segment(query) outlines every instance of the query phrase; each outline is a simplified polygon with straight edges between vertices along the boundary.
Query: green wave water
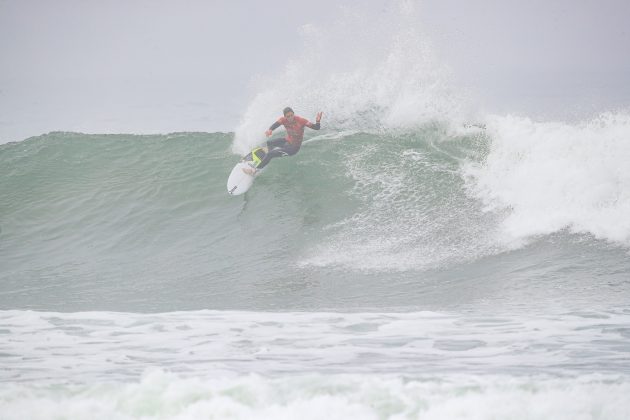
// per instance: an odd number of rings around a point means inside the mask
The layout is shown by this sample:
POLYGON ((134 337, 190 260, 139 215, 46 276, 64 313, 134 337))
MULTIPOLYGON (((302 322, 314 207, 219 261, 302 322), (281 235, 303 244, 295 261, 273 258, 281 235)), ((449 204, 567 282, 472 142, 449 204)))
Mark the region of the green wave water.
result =
POLYGON ((92 135, 58 132, 0 146, 0 308, 72 311, 89 310, 158 311, 197 309, 300 310, 351 309, 446 309, 463 305, 509 305, 512 298, 499 291, 519 289, 535 305, 571 298, 572 306, 588 300, 618 300, 624 284, 601 290, 595 298, 584 293, 584 287, 618 282, 629 269, 626 250, 588 236, 561 231, 528 241, 516 248, 502 241, 501 224, 509 210, 487 210, 485 202, 473 193, 465 168, 485 163, 492 143, 484 130, 474 128, 457 132, 436 123, 418 129, 398 132, 324 134, 307 140, 297 157, 275 159, 244 197, 230 197, 226 191, 226 178, 238 157, 231 153, 233 134, 182 133, 165 135, 92 135), (549 293, 548 282, 553 281, 556 292, 549 293))

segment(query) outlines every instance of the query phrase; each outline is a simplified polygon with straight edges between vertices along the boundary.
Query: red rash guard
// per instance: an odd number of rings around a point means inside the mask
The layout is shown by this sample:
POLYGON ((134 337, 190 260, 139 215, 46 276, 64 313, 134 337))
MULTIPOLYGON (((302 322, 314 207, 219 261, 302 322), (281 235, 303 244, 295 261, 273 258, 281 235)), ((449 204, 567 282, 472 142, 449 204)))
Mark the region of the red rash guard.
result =
POLYGON ((278 119, 278 121, 271 127, 276 126, 283 125, 285 128, 287 133, 286 138, 288 142, 294 145, 300 146, 302 142, 304 134, 304 126, 314 129, 319 129, 319 124, 315 125, 304 118, 299 116, 294 116, 293 122, 289 122, 287 118, 283 116, 278 119))

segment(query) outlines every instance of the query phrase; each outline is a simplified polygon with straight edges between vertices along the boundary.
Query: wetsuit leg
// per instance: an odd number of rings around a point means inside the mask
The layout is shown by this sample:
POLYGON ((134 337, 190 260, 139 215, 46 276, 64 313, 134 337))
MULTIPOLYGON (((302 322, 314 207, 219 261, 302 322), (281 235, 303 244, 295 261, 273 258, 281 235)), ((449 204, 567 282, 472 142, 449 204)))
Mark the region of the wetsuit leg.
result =
MULTIPOLYGON (((258 158, 259 157, 261 161, 264 161, 267 153, 261 148, 257 148, 243 157, 240 161, 255 161, 253 154, 255 151, 258 158)), ((270 140, 266 142, 266 150, 270 150, 275 147, 280 147, 287 143, 286 139, 284 137, 278 138, 270 140)), ((255 167, 261 167, 259 165, 255 167)))
POLYGON ((287 138, 282 137, 281 138, 277 138, 270 140, 266 142, 268 149, 270 150, 275 147, 281 147, 288 143, 286 139, 287 138))
POLYGON ((266 155, 257 167, 258 170, 264 168, 269 162, 272 158, 276 157, 287 156, 291 156, 297 153, 299 149, 299 146, 295 146, 288 142, 283 138, 278 139, 274 139, 267 142, 268 147, 268 151, 266 155))

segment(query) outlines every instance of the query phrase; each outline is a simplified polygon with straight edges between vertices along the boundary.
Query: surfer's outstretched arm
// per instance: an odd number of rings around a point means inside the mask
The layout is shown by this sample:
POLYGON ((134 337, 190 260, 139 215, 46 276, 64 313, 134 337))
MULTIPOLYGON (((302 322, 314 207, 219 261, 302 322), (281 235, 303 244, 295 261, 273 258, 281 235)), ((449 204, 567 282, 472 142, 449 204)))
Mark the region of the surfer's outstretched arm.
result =
POLYGON ((273 130, 274 130, 279 127, 280 127, 281 123, 278 121, 277 121, 273 123, 265 133, 266 136, 269 137, 272 135, 273 130))
POLYGON ((320 122, 323 114, 322 112, 318 112, 316 115, 316 123, 314 124, 309 121, 306 125, 308 127, 315 130, 319 130, 320 128, 320 122))

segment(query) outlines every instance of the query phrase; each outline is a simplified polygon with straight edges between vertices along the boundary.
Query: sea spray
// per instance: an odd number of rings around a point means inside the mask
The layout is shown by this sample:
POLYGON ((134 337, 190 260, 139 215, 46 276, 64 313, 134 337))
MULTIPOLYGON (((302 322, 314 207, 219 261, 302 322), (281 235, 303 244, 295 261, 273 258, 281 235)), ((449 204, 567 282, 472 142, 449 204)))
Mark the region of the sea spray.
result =
POLYGON ((415 127, 434 120, 449 121, 471 118, 463 92, 457 92, 451 87, 449 67, 438 61, 427 38, 418 24, 416 7, 410 2, 399 2, 377 15, 367 15, 358 10, 341 8, 334 22, 325 27, 308 25, 303 28, 304 47, 289 59, 282 73, 260 82, 261 86, 249 104, 237 129, 233 149, 235 153, 244 154, 254 145, 264 141, 263 131, 279 116, 282 107, 292 105, 298 114, 312 119, 317 111, 324 111, 323 127, 333 130, 377 130, 415 127))

